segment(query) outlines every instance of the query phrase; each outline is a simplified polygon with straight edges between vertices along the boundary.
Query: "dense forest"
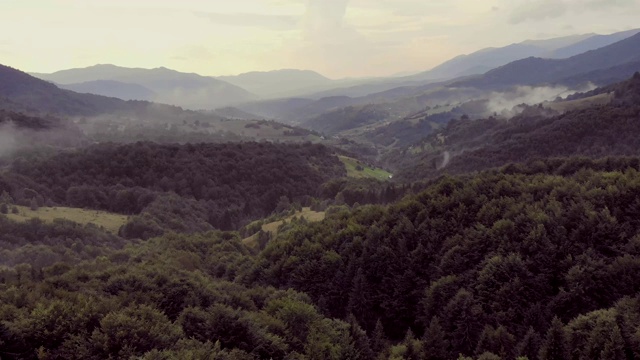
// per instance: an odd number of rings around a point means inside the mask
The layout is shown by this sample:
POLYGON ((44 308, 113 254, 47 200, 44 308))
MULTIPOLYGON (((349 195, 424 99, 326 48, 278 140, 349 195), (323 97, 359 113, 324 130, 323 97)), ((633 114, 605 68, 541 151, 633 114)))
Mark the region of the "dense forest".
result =
MULTIPOLYGON (((337 150, 323 145, 261 142, 160 144, 150 142, 85 144, 82 135, 66 149, 41 148, 17 152, 0 170, 0 360, 81 359, 366 360, 587 360, 640 360, 640 158, 638 154, 640 73, 630 80, 589 94, 575 95, 575 99, 606 92, 615 94, 611 103, 557 114, 541 106, 521 106, 522 113, 508 120, 496 117, 474 120, 464 116, 410 147, 387 158, 401 171, 390 181, 349 177, 337 150), (101 210, 129 216, 117 232, 64 220, 14 220, 20 211, 71 207, 94 213, 101 210), (299 214, 302 206, 323 216, 313 221, 299 214), (277 232, 266 235, 263 225, 276 219, 277 232), (257 233, 259 247, 246 240, 257 233)), ((63 126, 61 118, 0 111, 0 126, 36 134, 63 126)), ((358 124, 379 120, 375 111, 361 118, 350 110, 342 114, 358 124)), ((425 113, 421 127, 438 122, 425 113)), ((78 130, 70 124, 68 134, 78 130)))
POLYGON ((317 195, 319 187, 328 180, 347 175, 344 166, 329 148, 321 145, 303 144, 284 145, 264 143, 163 145, 141 142, 133 144, 101 144, 53 155, 38 153, 17 158, 12 165, 12 171, 0 178, 0 191, 6 191, 17 201, 27 205, 34 198, 41 202, 91 209, 104 210, 122 214, 137 215, 130 226, 124 229, 127 237, 147 237, 161 233, 165 227, 182 232, 192 232, 216 228, 224 230, 236 229, 246 221, 264 217, 274 211, 281 198, 302 203, 317 195))
POLYGON ((324 222, 311 224, 302 219, 285 224, 277 236, 257 255, 240 242, 237 233, 212 232, 193 235, 170 234, 146 241, 80 240, 90 238, 91 229, 60 224, 41 227, 40 236, 52 239, 69 236, 79 240, 59 243, 53 239, 31 245, 28 227, 15 231, 15 240, 3 243, 4 252, 35 246, 41 249, 22 256, 26 263, 3 269, 0 278, 0 353, 5 359, 72 359, 133 358, 156 359, 379 359, 451 359, 466 356, 476 359, 637 359, 640 354, 640 253, 639 230, 640 158, 612 158, 596 161, 580 159, 538 161, 464 177, 442 177, 418 194, 391 205, 338 206, 329 208, 324 222), (56 246, 69 257, 35 263, 34 258, 45 249, 56 246), (104 241, 114 244, 104 249, 104 241))

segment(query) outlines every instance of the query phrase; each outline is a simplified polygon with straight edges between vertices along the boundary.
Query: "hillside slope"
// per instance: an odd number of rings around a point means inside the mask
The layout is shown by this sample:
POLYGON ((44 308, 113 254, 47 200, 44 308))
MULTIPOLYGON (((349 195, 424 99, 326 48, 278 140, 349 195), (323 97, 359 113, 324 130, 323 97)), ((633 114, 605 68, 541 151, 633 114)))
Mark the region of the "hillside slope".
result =
POLYGON ((636 73, 632 79, 606 88, 601 91, 616 93, 613 101, 605 105, 597 105, 555 116, 542 115, 546 111, 536 107, 530 108, 523 113, 509 120, 491 118, 476 120, 463 119, 450 122, 443 130, 431 136, 421 147, 429 149, 412 156, 398 157, 398 162, 406 161, 396 176, 402 179, 417 179, 436 176, 443 173, 462 173, 500 166, 513 162, 525 162, 536 158, 582 156, 596 157, 630 155, 637 155, 640 141, 640 73, 636 73))

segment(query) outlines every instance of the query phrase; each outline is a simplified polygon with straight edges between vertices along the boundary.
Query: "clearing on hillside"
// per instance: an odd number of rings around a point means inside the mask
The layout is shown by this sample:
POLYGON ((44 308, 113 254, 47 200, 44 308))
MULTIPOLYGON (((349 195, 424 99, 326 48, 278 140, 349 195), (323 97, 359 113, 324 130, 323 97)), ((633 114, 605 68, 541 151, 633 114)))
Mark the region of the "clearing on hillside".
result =
POLYGON ((344 163, 347 170, 347 176, 355 178, 374 178, 380 180, 387 180, 391 178, 392 174, 383 169, 370 167, 356 159, 344 156, 338 156, 340 160, 344 163))
POLYGON ((110 233, 117 234, 120 227, 127 222, 128 217, 123 215, 93 210, 87 210, 78 208, 58 207, 42 207, 36 210, 32 210, 28 207, 20 206, 16 206, 18 209, 18 213, 14 214, 10 212, 6 215, 9 219, 20 222, 25 222, 33 218, 37 218, 45 222, 51 223, 55 219, 64 219, 85 225, 90 223, 103 228, 110 233))
MULTIPOLYGON (((293 215, 281 220, 276 221, 266 224, 262 225, 262 231, 266 232, 270 232, 273 237, 277 236, 278 232, 278 228, 282 225, 284 221, 290 221, 294 217, 303 217, 309 222, 318 222, 324 220, 325 216, 325 212, 319 212, 311 210, 308 206, 299 211, 293 215)), ((258 233, 241 240, 245 245, 256 248, 258 246, 257 241, 258 233)))
POLYGON ((548 102, 543 104, 544 107, 560 112, 564 112, 583 109, 591 106, 598 105, 604 105, 610 103, 614 97, 614 93, 605 93, 585 98, 574 100, 555 102, 548 102))

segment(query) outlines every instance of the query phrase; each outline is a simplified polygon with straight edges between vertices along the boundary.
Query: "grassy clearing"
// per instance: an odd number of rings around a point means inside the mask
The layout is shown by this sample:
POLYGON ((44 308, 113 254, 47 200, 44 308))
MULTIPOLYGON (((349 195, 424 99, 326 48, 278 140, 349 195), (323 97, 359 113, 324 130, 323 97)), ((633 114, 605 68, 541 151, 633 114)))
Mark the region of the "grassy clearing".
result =
MULTIPOLYGON (((265 232, 269 232, 272 234, 272 238, 278 235, 278 228, 282 225, 284 221, 290 221, 294 217, 300 218, 301 216, 305 218, 308 222, 317 222, 322 221, 325 217, 325 212, 318 212, 314 211, 307 207, 305 207, 300 211, 293 215, 281 220, 262 225, 262 230, 265 232)), ((244 244, 254 248, 257 247, 257 234, 255 234, 242 240, 244 244)))
POLYGON ((345 166, 347 170, 347 176, 355 178, 374 178, 380 180, 388 180, 392 174, 382 169, 378 168, 372 168, 362 163, 355 159, 349 157, 343 156, 338 156, 345 166), (362 167, 362 171, 357 169, 358 165, 362 167))
POLYGON ((10 213, 5 216, 14 221, 25 222, 34 218, 38 218, 45 222, 52 223, 54 219, 64 219, 81 224, 87 224, 91 223, 99 227, 103 227, 108 232, 116 234, 121 226, 127 222, 128 216, 100 211, 75 208, 59 207, 42 207, 34 211, 27 207, 21 206, 17 206, 18 210, 18 214, 14 214, 10 213))
POLYGON ((568 101, 554 102, 549 102, 544 104, 544 107, 551 109, 556 111, 563 112, 582 109, 592 106, 597 105, 602 105, 607 104, 612 101, 613 97, 613 93, 604 93, 606 94, 601 94, 582 99, 572 100, 568 101))

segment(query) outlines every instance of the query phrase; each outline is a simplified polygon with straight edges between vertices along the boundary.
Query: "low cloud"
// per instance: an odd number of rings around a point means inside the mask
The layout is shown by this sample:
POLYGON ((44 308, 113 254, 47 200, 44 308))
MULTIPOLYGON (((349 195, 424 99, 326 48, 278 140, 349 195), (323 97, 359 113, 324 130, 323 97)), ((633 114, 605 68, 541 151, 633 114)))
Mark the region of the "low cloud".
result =
POLYGON ((561 17, 568 13, 578 13, 592 11, 601 11, 619 8, 637 8, 640 4, 635 0, 536 0, 530 1, 528 0, 521 4, 514 2, 516 4, 509 17, 509 23, 516 24, 528 21, 540 21, 540 20, 557 18, 561 17))
POLYGON ((519 111, 517 110, 518 106, 523 104, 530 105, 538 104, 547 101, 552 101, 559 97, 563 98, 579 91, 589 91, 596 87, 590 84, 587 88, 576 90, 561 86, 551 87, 540 87, 522 86, 516 87, 514 91, 498 93, 492 93, 488 100, 487 107, 487 111, 509 117, 516 115, 519 111))

